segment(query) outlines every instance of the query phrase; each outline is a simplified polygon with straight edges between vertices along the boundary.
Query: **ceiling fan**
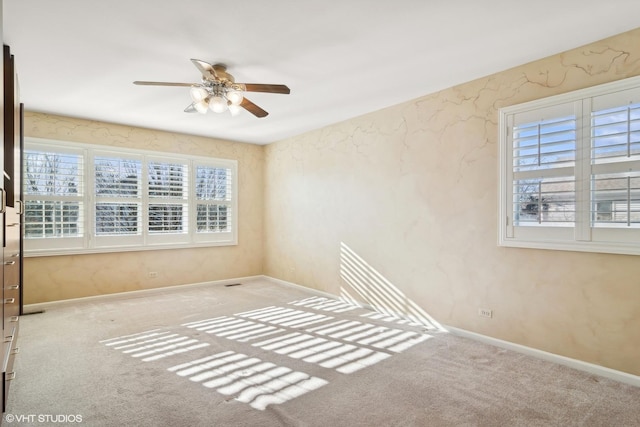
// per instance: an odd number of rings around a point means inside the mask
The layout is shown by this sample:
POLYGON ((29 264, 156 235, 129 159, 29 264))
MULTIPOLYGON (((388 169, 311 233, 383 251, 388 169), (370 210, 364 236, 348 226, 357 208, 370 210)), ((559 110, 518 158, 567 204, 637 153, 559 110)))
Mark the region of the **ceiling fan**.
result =
POLYGON ((137 85, 164 86, 179 86, 190 87, 190 94, 193 102, 185 108, 184 112, 206 114, 208 109, 220 114, 228 110, 235 116, 243 108, 256 116, 260 118, 267 116, 268 112, 244 97, 244 92, 261 92, 281 94, 289 94, 290 90, 286 85, 274 84, 236 83, 233 76, 227 72, 226 64, 212 64, 196 59, 191 59, 192 62, 201 73, 202 78, 200 83, 179 83, 165 82, 133 81, 137 85))

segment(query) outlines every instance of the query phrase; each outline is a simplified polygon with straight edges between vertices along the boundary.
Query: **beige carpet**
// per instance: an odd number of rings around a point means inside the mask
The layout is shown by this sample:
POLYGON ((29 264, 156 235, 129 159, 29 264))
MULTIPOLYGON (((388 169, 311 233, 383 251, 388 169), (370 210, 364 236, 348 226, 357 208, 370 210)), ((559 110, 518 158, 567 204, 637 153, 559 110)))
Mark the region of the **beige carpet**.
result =
POLYGON ((45 312, 22 317, 16 372, 3 425, 164 426, 568 426, 640 426, 640 389, 534 358, 389 317, 318 296, 301 289, 286 287, 262 279, 233 286, 188 287, 183 290, 117 300, 96 300, 48 308, 45 312))

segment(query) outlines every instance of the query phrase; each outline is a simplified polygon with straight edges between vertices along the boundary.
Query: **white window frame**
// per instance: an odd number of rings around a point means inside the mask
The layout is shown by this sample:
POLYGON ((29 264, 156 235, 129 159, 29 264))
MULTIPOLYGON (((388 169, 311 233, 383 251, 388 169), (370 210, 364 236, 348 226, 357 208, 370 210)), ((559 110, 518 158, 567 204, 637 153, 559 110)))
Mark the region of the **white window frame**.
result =
MULTIPOLYGON (((82 209, 78 212, 82 218, 81 222, 84 227, 86 222, 87 208, 86 200, 88 191, 85 174, 87 169, 86 160, 86 153, 84 149, 77 147, 61 147, 42 146, 38 148, 42 151, 58 154, 78 156, 81 160, 82 166, 82 170, 79 177, 82 181, 79 184, 79 195, 75 197, 48 195, 41 196, 37 195, 25 198, 25 209, 28 209, 29 201, 32 200, 56 202, 76 201, 81 203, 82 209)), ((39 246, 42 251, 67 251, 72 252, 82 250, 86 244, 85 240, 86 230, 81 229, 82 237, 49 238, 35 239, 39 241, 39 246)), ((25 187, 29 184, 26 175, 27 171, 24 169, 22 182, 25 187)), ((24 214, 23 221, 26 216, 24 214)))
MULTIPOLYGON (((193 195, 192 196, 194 201, 190 210, 190 222, 193 226, 194 234, 193 238, 195 242, 198 242, 210 239, 211 233, 201 232, 198 231, 197 210, 199 204, 208 205, 221 205, 225 206, 229 209, 234 210, 234 203, 237 198, 234 194, 235 190, 230 189, 229 196, 225 200, 209 199, 197 199, 196 180, 196 168, 201 167, 209 168, 213 165, 201 162, 194 161, 191 176, 191 187, 193 195)), ((232 215, 227 221, 231 222, 232 229, 237 229, 237 215, 232 215)), ((237 182, 237 177, 232 177, 232 182, 237 182)), ((232 168, 231 172, 234 173, 232 168)))
MULTIPOLYGON (((594 227, 591 222, 591 184, 593 176, 609 169, 619 173, 622 162, 610 165, 593 164, 591 157, 591 119, 592 103, 602 99, 613 100, 621 107, 627 104, 640 102, 640 76, 614 82, 503 108, 499 112, 499 189, 498 246, 560 250, 640 255, 640 227, 620 228, 594 227), (576 148, 574 173, 575 179, 576 221, 572 227, 535 226, 531 227, 514 226, 513 205, 514 182, 513 119, 518 115, 536 114, 541 111, 553 109, 564 104, 572 104, 576 119, 576 148)), ((640 171, 640 160, 635 156, 633 160, 624 163, 624 170, 634 174, 640 171)))
POLYGON ((97 149, 86 149, 87 157, 86 162, 89 167, 85 175, 86 177, 88 202, 87 204, 88 214, 85 224, 89 227, 85 228, 88 239, 88 248, 109 248, 132 247, 144 246, 144 224, 146 224, 143 214, 145 203, 145 198, 146 188, 143 183, 143 177, 145 161, 142 154, 134 153, 126 153, 101 148, 97 149), (99 197, 96 193, 95 170, 96 172, 95 157, 106 158, 113 158, 121 160, 138 161, 141 163, 140 182, 137 197, 107 196, 99 197), (139 204, 139 209, 137 221, 140 229, 137 233, 133 234, 113 235, 98 235, 96 230, 97 226, 96 221, 96 213, 95 208, 100 203, 110 203, 115 204, 122 203, 139 204))
MULTIPOLYGON (((25 149, 30 150, 79 154, 83 156, 83 176, 81 201, 83 205, 82 220, 83 235, 79 237, 60 237, 24 238, 25 256, 44 256, 167 249, 238 245, 238 160, 225 159, 161 152, 61 141, 29 137, 25 137, 25 149), (95 231, 95 207, 98 198, 95 193, 95 168, 94 161, 95 157, 114 157, 141 160, 142 164, 141 171, 140 197, 134 200, 141 203, 140 219, 141 223, 141 232, 136 235, 110 236, 97 236, 95 231), (149 196, 148 187, 148 165, 152 162, 176 163, 185 164, 187 177, 184 181, 187 194, 183 201, 187 210, 185 218, 186 230, 174 233, 154 233, 149 231, 149 204, 177 202, 168 198, 166 202, 149 196), (228 200, 224 203, 229 207, 229 231, 207 232, 196 232, 196 215, 195 170, 196 166, 229 169, 228 175, 231 181, 228 200)), ((30 196, 25 193, 24 200, 37 200, 39 196, 30 196)), ((39 198, 49 200, 56 196, 45 196, 39 198)), ((118 202, 121 198, 115 197, 113 201, 118 202)))
MULTIPOLYGON (((187 210, 186 219, 183 212, 184 225, 186 228, 179 232, 173 233, 158 233, 148 232, 147 237, 147 245, 184 244, 188 244, 192 242, 191 229, 193 222, 191 216, 192 199, 191 197, 192 187, 191 175, 194 162, 174 156, 170 158, 156 155, 148 155, 146 161, 143 165, 143 176, 147 177, 149 163, 181 164, 185 168, 187 176, 185 181, 183 177, 183 191, 187 193, 185 198, 172 198, 162 199, 148 196, 149 192, 148 187, 144 186, 144 192, 147 202, 143 211, 143 224, 149 224, 149 206, 163 204, 182 204, 187 210)), ((143 180, 146 186, 149 181, 143 180)))

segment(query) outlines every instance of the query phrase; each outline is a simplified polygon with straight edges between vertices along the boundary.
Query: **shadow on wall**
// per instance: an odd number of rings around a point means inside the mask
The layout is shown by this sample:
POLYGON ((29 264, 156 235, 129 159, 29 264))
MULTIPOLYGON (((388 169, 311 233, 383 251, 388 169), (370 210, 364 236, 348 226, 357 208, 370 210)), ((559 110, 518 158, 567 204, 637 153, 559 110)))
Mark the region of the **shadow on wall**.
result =
POLYGON ((352 304, 359 305, 363 302, 379 314, 396 319, 404 319, 424 326, 429 330, 448 332, 440 324, 377 271, 342 241, 340 247, 340 274, 345 286, 341 286, 340 298, 352 304), (354 297, 351 291, 355 292, 359 298, 354 297))

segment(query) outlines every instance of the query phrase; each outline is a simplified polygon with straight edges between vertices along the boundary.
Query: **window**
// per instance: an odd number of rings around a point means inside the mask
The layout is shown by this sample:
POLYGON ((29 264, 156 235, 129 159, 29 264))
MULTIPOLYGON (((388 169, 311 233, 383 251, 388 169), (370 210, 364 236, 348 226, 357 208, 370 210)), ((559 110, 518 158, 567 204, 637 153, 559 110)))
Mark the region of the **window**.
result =
POLYGON ((54 150, 45 149, 35 150, 26 147, 24 154, 24 172, 25 216, 25 236, 42 241, 42 249, 49 249, 55 247, 62 249, 78 248, 82 245, 81 241, 84 234, 84 207, 85 201, 84 168, 84 156, 82 151, 65 148, 54 150))
POLYGON ((213 232, 218 232, 232 226, 233 219, 228 215, 232 209, 231 203, 233 190, 230 184, 229 169, 220 168, 204 165, 196 165, 196 184, 195 188, 196 196, 196 209, 197 213, 196 226, 196 231, 198 236, 213 232))
POLYGON ((632 78, 579 91, 505 108, 500 111, 500 208, 499 245, 507 246, 632 254, 640 254, 640 78, 632 78))
POLYGON ((50 141, 27 138, 25 142, 24 169, 25 221, 25 253, 38 255, 221 245, 232 245, 237 243, 237 165, 235 161, 192 156, 170 155, 134 150, 50 141))

